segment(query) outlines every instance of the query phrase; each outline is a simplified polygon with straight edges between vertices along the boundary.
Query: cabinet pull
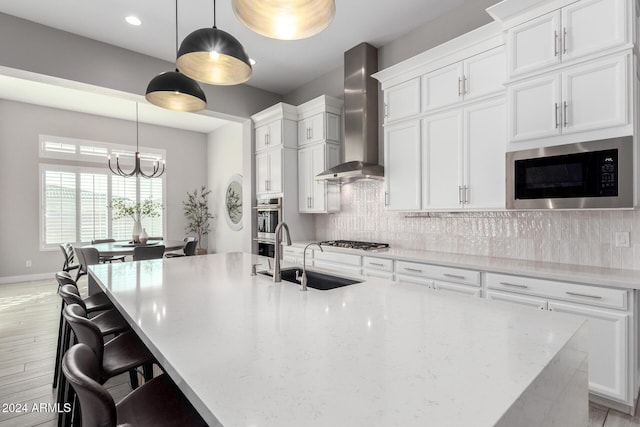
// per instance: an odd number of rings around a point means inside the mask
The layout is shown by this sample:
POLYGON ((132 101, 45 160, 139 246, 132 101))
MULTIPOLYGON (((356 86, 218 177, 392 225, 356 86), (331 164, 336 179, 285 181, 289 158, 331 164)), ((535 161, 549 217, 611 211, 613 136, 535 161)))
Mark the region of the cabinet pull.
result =
POLYGON ((266 135, 265 133, 265 145, 269 145, 269 138, 270 140, 269 136, 271 136, 267 133, 266 135))
POLYGON ((466 76, 463 76, 463 84, 462 86, 463 90, 463 94, 468 94, 468 86, 467 84, 468 80, 466 76))
POLYGON ((384 267, 384 264, 380 263, 371 262, 368 264, 375 266, 384 267))
POLYGON ((558 46, 558 35, 557 31, 554 31, 554 56, 558 56, 559 51, 558 46))
POLYGON ((461 275, 450 274, 448 273, 444 273, 443 276, 451 278, 459 279, 463 280, 467 278, 466 277, 461 275))
POLYGON ((459 204, 463 204, 463 186, 459 186, 459 204))
POLYGON ((567 32, 566 27, 563 27, 563 37, 562 41, 563 47, 563 53, 566 54, 567 52, 567 32))
POLYGON ((602 296, 585 294, 572 292, 567 291, 566 294, 572 296, 582 297, 594 299, 598 299, 598 300, 602 299, 602 296))
POLYGON ((566 127, 568 126, 567 113, 567 103, 565 100, 563 103, 563 117, 564 127, 566 127))
POLYGON ((470 190, 468 186, 464 185, 463 188, 463 204, 468 204, 469 202, 469 192, 470 190))
POLYGON ((384 196, 384 204, 385 206, 389 206, 389 203, 388 192, 385 191, 384 196))
POLYGON ((384 116, 385 118, 388 117, 388 104, 386 103, 384 103, 384 116))
POLYGON ((313 139, 313 128, 309 128, 310 139, 313 139))
POLYGON ((559 118, 558 120, 559 107, 558 103, 555 103, 555 128, 559 128, 559 118))
POLYGON ((405 270, 408 271, 413 272, 420 273, 424 272, 420 269, 417 269, 408 267, 404 267, 405 270))
POLYGON ((512 283, 506 282, 499 282, 500 285, 502 285, 510 287, 520 288, 524 289, 528 289, 528 286, 526 285, 512 283))
POLYGON ((461 96, 462 94, 461 86, 462 80, 459 76, 458 81, 458 96, 461 96))

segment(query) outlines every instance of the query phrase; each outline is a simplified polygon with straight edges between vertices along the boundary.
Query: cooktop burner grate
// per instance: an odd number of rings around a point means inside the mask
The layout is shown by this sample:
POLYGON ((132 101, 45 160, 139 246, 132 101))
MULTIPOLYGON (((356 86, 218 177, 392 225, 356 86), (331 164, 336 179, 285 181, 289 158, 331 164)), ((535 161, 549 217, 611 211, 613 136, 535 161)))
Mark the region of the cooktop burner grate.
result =
POLYGON ((369 242, 346 240, 330 240, 320 242, 321 245, 328 246, 332 246, 346 248, 354 249, 367 250, 384 249, 389 247, 389 243, 381 243, 369 242))

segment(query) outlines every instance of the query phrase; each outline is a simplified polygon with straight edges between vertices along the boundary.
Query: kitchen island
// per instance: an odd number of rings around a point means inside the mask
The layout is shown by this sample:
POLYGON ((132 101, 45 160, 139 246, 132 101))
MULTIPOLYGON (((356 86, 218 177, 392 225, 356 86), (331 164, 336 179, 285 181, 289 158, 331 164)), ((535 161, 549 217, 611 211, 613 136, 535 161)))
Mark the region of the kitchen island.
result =
POLYGON ((586 334, 585 319, 575 316, 518 309, 505 304, 426 292, 422 287, 371 278, 364 282, 332 290, 299 292, 299 286, 288 282, 274 283, 266 275, 251 276, 252 264, 267 265, 265 258, 243 252, 90 266, 90 272, 170 375, 210 425, 239 426, 544 426, 548 425, 587 426, 588 411, 586 334))

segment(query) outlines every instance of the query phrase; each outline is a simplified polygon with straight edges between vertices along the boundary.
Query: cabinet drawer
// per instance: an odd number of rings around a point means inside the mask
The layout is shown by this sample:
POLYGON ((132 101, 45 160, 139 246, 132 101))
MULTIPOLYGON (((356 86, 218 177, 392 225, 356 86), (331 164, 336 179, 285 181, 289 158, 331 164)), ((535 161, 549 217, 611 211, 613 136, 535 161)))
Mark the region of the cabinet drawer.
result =
POLYGON ((541 296, 547 298, 557 299, 579 303, 625 310, 627 306, 628 291, 624 290, 599 287, 525 277, 487 273, 486 277, 487 281, 487 287, 491 289, 541 296))
POLYGON ((322 260, 331 262, 361 267, 362 258, 360 255, 348 254, 347 253, 331 252, 327 251, 321 252, 317 249, 314 253, 314 260, 322 260))
POLYGON ((393 280, 394 276, 393 272, 389 272, 377 270, 363 270, 362 275, 366 277, 371 277, 380 278, 388 280, 393 280))
POLYGON ((396 276, 396 282, 403 284, 415 284, 420 285, 431 288, 433 286, 433 282, 431 279, 412 276, 408 275, 398 274, 396 276))
POLYGON ((445 267, 402 261, 396 262, 397 268, 396 272, 399 274, 423 277, 439 280, 475 286, 480 286, 480 272, 449 267, 445 267))
MULTIPOLYGON (((299 247, 291 246, 284 245, 283 250, 283 254, 286 255, 302 256, 303 254, 304 249, 299 247)), ((308 254, 311 256, 313 252, 312 250, 308 250, 308 254)))
POLYGON ((374 257, 364 256, 362 259, 362 264, 364 268, 389 272, 393 272, 393 260, 391 259, 378 258, 374 257))
POLYGON ((314 260, 314 267, 320 268, 354 276, 361 276, 361 268, 358 266, 352 266, 334 262, 318 260, 314 260))

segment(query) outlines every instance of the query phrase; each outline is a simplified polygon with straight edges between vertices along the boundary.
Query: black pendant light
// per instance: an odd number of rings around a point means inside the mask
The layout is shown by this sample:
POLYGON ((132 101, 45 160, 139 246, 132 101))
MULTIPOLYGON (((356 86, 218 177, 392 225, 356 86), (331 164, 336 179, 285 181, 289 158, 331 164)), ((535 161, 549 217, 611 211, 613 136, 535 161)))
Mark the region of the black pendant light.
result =
POLYGON ((119 163, 119 156, 116 152, 115 168, 111 163, 111 155, 108 156, 108 166, 113 174, 123 177, 132 177, 155 178, 160 177, 165 171, 165 160, 156 159, 153 163, 153 168, 149 173, 145 173, 142 169, 141 164, 141 155, 139 151, 139 129, 138 108, 138 104, 136 101, 136 149, 134 161, 134 168, 130 171, 124 171, 119 163))
POLYGON ((244 0, 232 0, 232 4, 235 15, 244 25, 261 35, 272 38, 283 40, 297 40, 312 36, 322 31, 330 24, 334 17, 336 8, 334 0, 274 0, 266 1, 244 0))
MULTIPOLYGON (((176 70, 162 73, 153 78, 148 85, 145 97, 149 102, 155 105, 172 110, 187 112, 191 112, 203 110, 206 106, 206 96, 197 82, 176 70)), ((176 11, 175 15, 176 21, 176 53, 178 49, 178 2, 176 1, 176 11)))
POLYGON ((240 84, 248 81, 252 73, 252 69, 248 55, 240 42, 230 34, 216 27, 216 4, 214 0, 214 28, 204 28, 194 31, 184 39, 179 49, 176 64, 180 72, 196 80, 210 84, 219 85, 231 85, 240 84))

